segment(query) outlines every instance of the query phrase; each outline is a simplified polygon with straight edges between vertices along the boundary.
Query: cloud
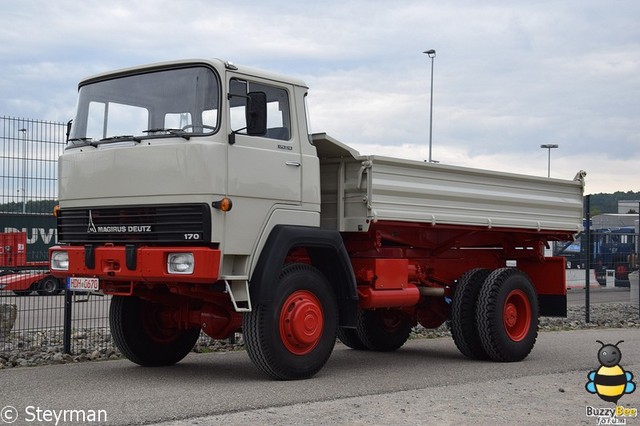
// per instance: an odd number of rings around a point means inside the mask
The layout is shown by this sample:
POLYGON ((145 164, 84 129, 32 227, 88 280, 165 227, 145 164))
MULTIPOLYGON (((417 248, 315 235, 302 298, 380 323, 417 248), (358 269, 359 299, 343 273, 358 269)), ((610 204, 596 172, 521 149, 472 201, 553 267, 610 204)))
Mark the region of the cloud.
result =
POLYGON ((216 57, 301 78, 309 84, 313 129, 328 133, 349 144, 364 145, 391 152, 423 148, 428 142, 429 117, 430 61, 422 52, 433 47, 437 52, 434 64, 433 133, 434 158, 453 164, 502 169, 515 167, 533 174, 545 175, 545 155, 539 144, 556 142, 561 148, 553 152, 552 173, 572 178, 578 168, 590 169, 589 187, 639 190, 640 172, 626 172, 630 163, 640 159, 640 61, 640 3, 634 0, 620 0, 610 5, 597 0, 540 1, 536 2, 407 0, 402 2, 352 0, 316 2, 293 2, 277 0, 227 2, 198 0, 82 1, 61 0, 53 2, 26 0, 5 5, 0 30, 0 115, 65 121, 73 115, 78 80, 96 73, 139 64, 176 59, 216 57))

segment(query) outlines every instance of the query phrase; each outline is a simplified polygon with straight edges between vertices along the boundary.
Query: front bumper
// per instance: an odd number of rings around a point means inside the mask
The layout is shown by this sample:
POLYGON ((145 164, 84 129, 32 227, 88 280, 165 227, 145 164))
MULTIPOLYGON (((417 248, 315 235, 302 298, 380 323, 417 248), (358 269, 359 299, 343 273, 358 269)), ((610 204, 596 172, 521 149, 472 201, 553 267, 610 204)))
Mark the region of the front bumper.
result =
POLYGON ((220 250, 204 247, 155 247, 113 246, 109 245, 101 246, 88 245, 86 246, 55 246, 49 249, 49 260, 53 252, 66 252, 68 256, 68 268, 64 270, 50 269, 53 276, 60 278, 64 278, 72 276, 83 277, 94 277, 109 281, 164 282, 177 282, 207 284, 216 282, 219 277, 221 254, 220 250), (194 264, 193 271, 188 274, 181 274, 169 273, 167 264, 169 255, 174 253, 189 253, 193 254, 194 264))

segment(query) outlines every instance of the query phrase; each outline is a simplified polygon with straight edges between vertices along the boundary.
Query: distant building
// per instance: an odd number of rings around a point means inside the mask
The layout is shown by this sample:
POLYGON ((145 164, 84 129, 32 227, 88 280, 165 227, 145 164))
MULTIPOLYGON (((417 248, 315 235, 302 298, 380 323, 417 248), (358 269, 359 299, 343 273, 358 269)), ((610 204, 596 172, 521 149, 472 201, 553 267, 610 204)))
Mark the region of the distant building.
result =
MULTIPOLYGON (((616 228, 633 227, 638 220, 638 214, 623 214, 621 213, 617 214, 612 214, 608 213, 591 217, 592 229, 596 230, 612 228, 616 228)), ((637 204, 636 207, 637 210, 637 204)))
POLYGON ((618 213, 622 214, 626 214, 630 212, 631 211, 637 213, 640 211, 640 200, 619 200, 618 203, 618 213))

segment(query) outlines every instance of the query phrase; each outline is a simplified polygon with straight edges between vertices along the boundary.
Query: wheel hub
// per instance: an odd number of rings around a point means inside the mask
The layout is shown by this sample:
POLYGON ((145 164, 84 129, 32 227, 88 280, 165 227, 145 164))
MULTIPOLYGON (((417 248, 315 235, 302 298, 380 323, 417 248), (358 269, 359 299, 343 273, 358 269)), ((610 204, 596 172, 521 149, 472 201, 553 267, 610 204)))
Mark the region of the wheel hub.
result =
POLYGON ((507 327, 513 327, 517 322, 518 317, 518 313, 516 307, 512 304, 514 303, 508 303, 506 307, 505 308, 505 314, 504 321, 507 327))
POLYGON ((517 342, 523 340, 528 333, 531 326, 531 307, 527 296, 521 289, 516 289, 509 293, 505 301, 503 311, 503 324, 508 337, 512 340, 517 342))
POLYGON ((280 336, 286 348, 291 352, 297 355, 303 355, 309 353, 318 343, 322 335, 324 321, 322 307, 320 302, 313 293, 306 291, 296 291, 289 296, 283 305, 280 316, 280 336))
POLYGON ((177 311, 172 308, 155 303, 145 301, 141 301, 140 312, 142 324, 149 338, 158 343, 165 344, 172 342, 180 336, 180 330, 176 319, 177 311))

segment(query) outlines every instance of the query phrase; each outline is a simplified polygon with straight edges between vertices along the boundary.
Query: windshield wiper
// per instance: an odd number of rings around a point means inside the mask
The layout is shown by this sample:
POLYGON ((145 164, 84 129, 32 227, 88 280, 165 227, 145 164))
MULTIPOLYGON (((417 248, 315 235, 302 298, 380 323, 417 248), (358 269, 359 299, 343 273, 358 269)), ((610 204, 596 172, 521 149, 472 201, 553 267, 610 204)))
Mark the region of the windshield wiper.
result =
POLYGON ((143 133, 153 133, 162 132, 169 133, 169 134, 181 137, 187 140, 189 140, 191 136, 190 137, 188 133, 181 129, 171 128, 151 128, 153 129, 148 129, 143 131, 143 133))
POLYGON ((101 139, 100 140, 99 142, 109 142, 120 141, 131 140, 135 142, 140 143, 141 139, 132 135, 120 135, 116 136, 113 136, 101 139))
POLYGON ((97 143, 93 142, 93 139, 91 138, 71 138, 73 139, 68 139, 68 142, 84 142, 85 145, 89 145, 93 147, 97 147, 97 143))

